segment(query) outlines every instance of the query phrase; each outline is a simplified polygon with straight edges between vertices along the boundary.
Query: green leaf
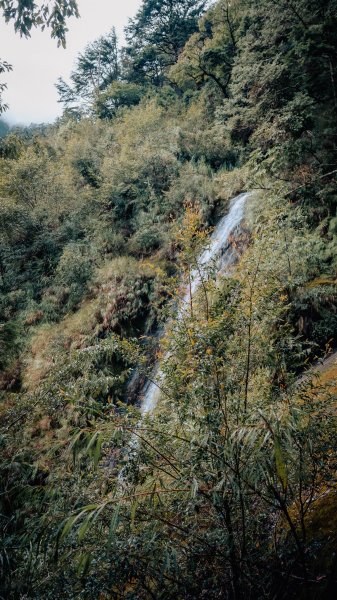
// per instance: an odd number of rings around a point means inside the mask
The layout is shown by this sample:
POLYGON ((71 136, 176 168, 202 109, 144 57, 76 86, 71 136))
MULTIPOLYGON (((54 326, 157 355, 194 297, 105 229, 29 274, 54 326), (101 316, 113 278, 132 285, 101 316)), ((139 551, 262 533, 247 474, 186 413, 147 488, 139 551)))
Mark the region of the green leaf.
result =
POLYGON ((86 551, 86 553, 81 554, 77 568, 77 574, 82 577, 84 577, 88 572, 90 567, 91 559, 92 558, 90 553, 86 551))
POLYGON ((86 451, 89 452, 91 448, 95 445, 97 439, 100 434, 100 432, 95 432, 89 439, 89 441, 86 448, 86 451))
POLYGON ((66 522, 61 534, 60 538, 61 542, 68 534, 71 530, 72 528, 84 513, 82 511, 79 513, 69 518, 66 522))
POLYGON ((92 520, 95 515, 95 511, 94 511, 90 513, 89 513, 80 527, 78 531, 78 540, 81 541, 82 541, 89 527, 92 520))
POLYGON ((117 505, 110 523, 109 533, 108 542, 108 546, 110 546, 112 541, 112 538, 116 531, 120 520, 119 517, 120 509, 120 505, 117 505))
POLYGON ((71 516, 66 522, 61 534, 60 539, 61 541, 66 537, 73 527, 81 518, 83 516, 89 511, 93 511, 97 508, 97 504, 91 504, 83 508, 80 512, 75 515, 71 516))

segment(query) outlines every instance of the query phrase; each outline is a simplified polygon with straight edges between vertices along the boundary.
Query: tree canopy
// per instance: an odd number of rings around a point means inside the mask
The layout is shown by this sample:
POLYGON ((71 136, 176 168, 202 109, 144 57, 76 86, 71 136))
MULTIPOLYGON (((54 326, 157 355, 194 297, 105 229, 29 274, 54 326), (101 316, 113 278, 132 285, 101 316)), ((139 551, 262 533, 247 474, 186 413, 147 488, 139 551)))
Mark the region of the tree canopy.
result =
POLYGON ((126 31, 127 46, 124 51, 127 72, 130 80, 140 83, 149 82, 155 85, 163 84, 168 67, 175 63, 185 43, 191 34, 197 30, 198 20, 205 10, 207 5, 207 0, 201 0, 197 2, 190 0, 143 0, 141 7, 134 18, 130 19, 126 31))
POLYGON ((15 31, 29 38, 32 28, 50 28, 52 37, 57 39, 59 44, 65 45, 65 41, 67 29, 67 21, 71 16, 79 17, 78 4, 76 0, 54 0, 51 2, 44 2, 37 4, 32 0, 0 0, 0 7, 2 15, 6 22, 14 21, 14 25, 15 31))
POLYGON ((59 100, 69 111, 78 113, 90 110, 94 102, 97 101, 101 93, 106 90, 111 83, 118 80, 120 76, 120 67, 117 35, 113 27, 107 35, 101 37, 86 47, 84 51, 77 58, 75 67, 70 77, 70 84, 67 84, 61 77, 56 85, 59 95, 59 100))

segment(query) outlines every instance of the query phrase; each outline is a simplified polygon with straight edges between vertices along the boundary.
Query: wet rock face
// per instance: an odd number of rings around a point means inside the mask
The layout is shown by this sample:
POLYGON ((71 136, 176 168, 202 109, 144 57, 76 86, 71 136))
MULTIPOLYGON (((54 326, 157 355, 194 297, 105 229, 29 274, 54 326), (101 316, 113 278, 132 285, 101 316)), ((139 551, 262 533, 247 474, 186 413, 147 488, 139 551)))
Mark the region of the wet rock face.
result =
POLYGON ((135 369, 129 380, 127 388, 127 392, 126 401, 129 404, 136 404, 140 397, 141 392, 144 388, 146 384, 146 376, 140 373, 138 369, 135 369))
POLYGON ((220 261, 219 274, 223 273, 225 267, 229 268, 235 264, 248 246, 250 242, 251 236, 249 230, 245 228, 240 224, 235 229, 228 237, 227 243, 221 248, 220 255, 220 261), (224 265, 221 263, 224 262, 224 265))

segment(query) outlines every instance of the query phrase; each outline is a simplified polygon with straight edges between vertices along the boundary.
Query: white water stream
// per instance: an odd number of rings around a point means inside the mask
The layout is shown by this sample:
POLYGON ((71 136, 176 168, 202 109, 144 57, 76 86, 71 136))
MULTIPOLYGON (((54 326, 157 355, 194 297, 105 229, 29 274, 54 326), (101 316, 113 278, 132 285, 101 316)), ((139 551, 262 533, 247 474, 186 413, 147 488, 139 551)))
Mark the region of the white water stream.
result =
MULTIPOLYGON (((233 255, 229 242, 229 238, 231 234, 243 219, 244 209, 249 193, 243 193, 231 200, 229 211, 219 222, 211 235, 207 249, 203 251, 198 260, 199 270, 191 272, 191 287, 185 294, 182 300, 181 305, 178 311, 178 319, 182 316, 190 302, 190 295, 193 295, 199 286, 204 276, 207 277, 207 269, 213 264, 217 272, 223 271, 230 263, 233 255)), ((142 392, 141 413, 143 417, 152 413, 155 408, 160 395, 163 381, 163 374, 158 364, 154 370, 152 378, 144 387, 142 392)))
MULTIPOLYGON (((214 267, 216 273, 226 272, 226 270, 233 260, 234 254, 230 242, 230 236, 240 224, 243 218, 245 204, 250 194, 248 193, 243 193, 231 200, 229 211, 219 222, 210 237, 208 246, 201 254, 197 261, 198 269, 191 273, 191 285, 180 301, 176 318, 179 320, 183 316, 190 306, 190 299, 196 291, 203 279, 207 277, 207 272, 210 266, 214 267)), ((140 425, 143 418, 152 414, 158 402, 164 382, 164 375, 160 367, 159 361, 157 362, 151 378, 144 386, 141 395, 141 418, 138 425, 140 425)), ((139 440, 136 434, 133 434, 128 445, 128 455, 130 459, 133 454, 138 452, 139 444, 139 440)), ((118 478, 119 489, 123 491, 126 482, 124 466, 119 473, 118 478)))

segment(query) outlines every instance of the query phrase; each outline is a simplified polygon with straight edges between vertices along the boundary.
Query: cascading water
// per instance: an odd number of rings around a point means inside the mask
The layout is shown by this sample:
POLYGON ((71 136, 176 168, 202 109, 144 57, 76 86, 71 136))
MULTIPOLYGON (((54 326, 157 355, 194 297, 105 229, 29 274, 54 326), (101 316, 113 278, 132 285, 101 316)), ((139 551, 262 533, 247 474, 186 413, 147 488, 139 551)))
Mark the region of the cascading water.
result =
MULTIPOLYGON (((239 225, 243 218, 245 203, 250 194, 248 193, 243 193, 231 200, 229 211, 219 222, 215 228, 210 238, 208 247, 201 254, 197 262, 199 268, 191 273, 191 285, 179 304, 177 315, 178 320, 183 317, 190 304, 190 297, 194 294, 201 283, 210 266, 214 266, 216 273, 224 272, 233 260, 233 253, 230 242, 230 236, 239 225)), ((152 377, 143 388, 141 395, 141 404, 140 408, 142 417, 139 424, 144 417, 151 415, 157 404, 164 382, 164 375, 158 362, 153 371, 152 377)), ((133 433, 128 445, 128 456, 130 460, 133 454, 137 454, 139 443, 138 437, 133 433)), ((119 473, 118 478, 119 490, 122 491, 126 483, 124 466, 119 473)))
MULTIPOLYGON (((205 251, 203 251, 198 260, 198 270, 191 272, 191 287, 185 294, 183 298, 177 315, 178 319, 182 316, 190 299, 190 294, 194 294, 201 282, 204 275, 206 276, 208 267, 213 263, 217 271, 222 271, 230 264, 233 255, 229 243, 229 238, 231 234, 240 223, 243 217, 245 204, 250 193, 243 193, 231 200, 229 212, 223 217, 215 228, 210 238, 209 245, 205 251)), ((145 385, 142 394, 141 413, 143 417, 152 413, 156 405, 161 392, 160 388, 163 381, 163 374, 158 364, 154 370, 152 380, 145 385)))

